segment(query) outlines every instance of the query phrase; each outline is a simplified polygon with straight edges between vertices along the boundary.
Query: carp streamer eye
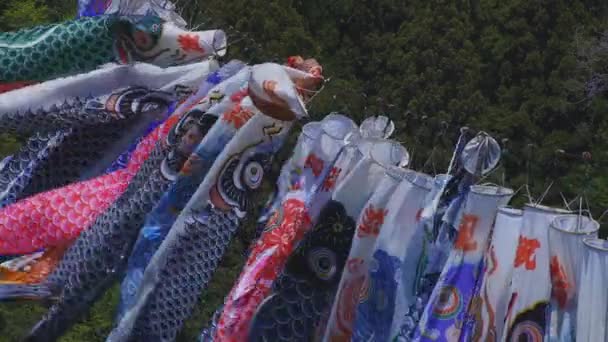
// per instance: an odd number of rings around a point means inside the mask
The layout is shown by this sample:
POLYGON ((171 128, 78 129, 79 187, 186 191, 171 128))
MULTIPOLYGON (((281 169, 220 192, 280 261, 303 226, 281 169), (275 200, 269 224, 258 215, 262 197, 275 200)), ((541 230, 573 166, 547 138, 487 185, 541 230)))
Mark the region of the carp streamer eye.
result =
POLYGON ((336 262, 336 257, 334 252, 326 248, 313 248, 308 255, 307 261, 310 268, 315 274, 319 278, 322 280, 330 280, 337 272, 336 262))
POLYGON ((243 174, 243 180, 246 185, 251 189, 257 189, 261 185, 263 177, 264 172, 263 167, 261 163, 257 161, 251 161, 245 166, 243 174))
POLYGON ((154 43, 150 36, 148 32, 145 32, 141 30, 136 30, 133 34, 133 38, 135 42, 136 45, 140 48, 145 50, 149 49, 153 47, 154 43))

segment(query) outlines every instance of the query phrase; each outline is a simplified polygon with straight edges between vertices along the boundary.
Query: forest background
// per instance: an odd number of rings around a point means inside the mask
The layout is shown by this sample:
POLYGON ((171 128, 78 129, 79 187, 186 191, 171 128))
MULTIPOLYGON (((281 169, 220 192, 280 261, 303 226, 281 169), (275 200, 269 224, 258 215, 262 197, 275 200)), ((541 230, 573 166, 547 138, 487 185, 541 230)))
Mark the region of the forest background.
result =
MULTIPOLYGON (((191 26, 225 29, 230 35, 229 58, 238 58, 248 62, 284 61, 288 56, 298 54, 319 59, 329 82, 309 107, 313 120, 333 111, 341 112, 360 122, 367 116, 382 114, 394 119, 397 128, 395 139, 403 143, 412 155, 412 168, 432 173, 445 172, 461 126, 489 132, 504 146, 500 167, 485 180, 520 190, 513 203, 520 206, 529 200, 523 185, 528 184, 531 196, 547 205, 564 206, 564 201, 574 201, 573 208, 579 208, 578 196, 584 196, 583 208, 589 208, 596 219, 608 208, 608 21, 608 2, 604 0, 329 0, 184 0, 178 5, 191 26), (582 157, 589 151, 591 158, 582 157)), ((0 5, 0 30, 6 31, 73 18, 76 12, 76 0, 1 0, 0 5)), ((231 287, 242 266, 246 238, 236 240, 179 340, 193 341, 231 287)), ((62 338, 63 342, 85 342, 104 341, 111 328, 119 291, 114 286, 81 322, 62 338)), ((17 341, 44 313, 45 307, 35 304, 13 303, 0 305, 0 341, 17 341)), ((0 136, 0 156, 9 154, 18 147, 20 137, 0 136)), ((602 236, 608 235, 608 225, 602 225, 602 236)))

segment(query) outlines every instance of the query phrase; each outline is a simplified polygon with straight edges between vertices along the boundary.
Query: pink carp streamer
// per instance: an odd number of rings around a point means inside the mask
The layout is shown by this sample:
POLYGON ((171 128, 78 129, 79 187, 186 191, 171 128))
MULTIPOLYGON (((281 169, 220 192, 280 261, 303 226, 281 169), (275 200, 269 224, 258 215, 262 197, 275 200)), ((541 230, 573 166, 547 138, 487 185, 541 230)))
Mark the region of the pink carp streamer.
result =
POLYGON ((6 255, 31 253, 42 248, 59 246, 75 239, 82 231, 90 226, 100 214, 104 212, 126 189, 130 181, 147 158, 158 141, 164 141, 163 137, 167 136, 170 129, 179 119, 179 115, 173 115, 139 143, 126 168, 89 180, 73 184, 36 195, 4 208, 0 212, 0 254, 6 255))

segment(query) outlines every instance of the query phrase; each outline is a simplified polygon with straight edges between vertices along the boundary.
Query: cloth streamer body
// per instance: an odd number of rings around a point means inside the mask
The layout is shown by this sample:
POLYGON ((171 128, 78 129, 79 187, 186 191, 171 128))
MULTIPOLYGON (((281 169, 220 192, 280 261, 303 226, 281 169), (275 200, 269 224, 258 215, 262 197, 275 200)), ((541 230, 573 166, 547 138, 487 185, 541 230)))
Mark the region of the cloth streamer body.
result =
POLYGON ((595 238, 586 238, 584 241, 584 251, 583 264, 578 295, 578 304, 576 330, 576 341, 604 341, 608 340, 608 288, 606 285, 608 282, 608 250, 608 241, 595 238))
POLYGON ((155 16, 134 16, 102 15, 93 17, 85 17, 54 24, 42 25, 14 32, 0 33, 0 65, 4 65, 0 72, 0 82, 4 83, 4 89, 13 89, 6 84, 40 82, 59 77, 87 72, 105 64, 115 62, 126 64, 138 61, 165 67, 199 61, 209 56, 225 54, 226 44, 226 34, 220 30, 194 32, 183 30, 172 23, 155 16))
POLYGON ((463 204, 468 192, 466 183, 449 175, 437 175, 434 179, 432 190, 424 208, 419 215, 420 227, 417 231, 415 237, 417 242, 422 235, 422 246, 418 247, 420 252, 412 249, 411 262, 415 261, 418 254, 413 281, 413 286, 415 298, 406 300, 411 304, 407 308, 402 304, 395 306, 396 314, 391 330, 399 340, 409 340, 413 335, 418 322, 421 317, 441 273, 448 259, 457 231, 455 227, 460 216, 463 204), (452 186, 466 188, 450 196, 444 197, 448 184, 452 184, 452 186))
POLYGON ((191 107, 182 120, 184 122, 194 122, 204 136, 199 145, 185 163, 174 182, 146 218, 145 224, 141 230, 128 263, 128 270, 121 287, 121 298, 117 318, 118 322, 125 311, 131 306, 137 290, 141 284, 143 273, 150 259, 162 242, 178 215, 212 166, 215 159, 241 126, 245 124, 252 114, 247 111, 246 103, 241 106, 242 96, 232 96, 246 90, 246 82, 249 75, 248 71, 236 73, 245 66, 241 63, 234 65, 226 71, 222 78, 229 78, 223 83, 222 90, 214 89, 213 100, 205 101, 191 107), (237 74, 234 78, 229 76, 237 74))
POLYGON ((455 242, 445 267, 424 311, 417 330, 414 339, 424 341, 429 340, 452 341, 462 338, 466 341, 476 338, 462 333, 468 331, 465 325, 470 324, 467 314, 467 309, 474 297, 482 281, 483 259, 498 208, 507 204, 513 194, 513 190, 496 187, 484 186, 473 186, 467 197, 455 242))
POLYGON ((370 339, 379 341, 388 339, 398 306, 402 300, 406 300, 404 289, 411 290, 413 277, 404 274, 403 267, 407 267, 406 252, 414 249, 420 251, 421 249, 413 239, 419 224, 420 212, 424 206, 431 189, 432 179, 427 175, 415 172, 409 172, 399 184, 389 199, 385 209, 387 213, 374 246, 371 251, 368 269, 363 276, 359 276, 359 281, 352 283, 351 288, 344 291, 358 291, 352 296, 343 296, 345 303, 337 303, 337 324, 333 331, 328 329, 325 339, 330 341, 335 338, 348 340, 351 333, 353 342, 370 339), (352 332, 347 331, 350 325, 354 326, 352 332), (403 285, 403 289, 398 288, 403 285), (349 319, 352 323, 348 324, 349 319))
POLYGON ((551 297, 549 234, 550 225, 557 216, 570 213, 565 210, 551 208, 538 205, 528 205, 524 208, 521 232, 519 237, 514 262, 514 267, 508 299, 508 305, 504 331, 501 340, 506 341, 517 340, 526 336, 534 341, 543 341, 548 325, 549 304, 551 297))
POLYGON ((498 341, 502 335, 504 328, 504 319, 506 315, 515 257, 522 224, 522 210, 502 206, 498 211, 490 244, 485 253, 484 262, 483 278, 475 305, 469 306, 469 315, 476 318, 475 325, 470 327, 475 330, 478 341, 498 341))
MULTIPOLYGON (((356 230, 353 234, 352 241, 348 255, 340 270, 342 275, 339 282, 333 291, 337 293, 333 297, 328 321, 321 327, 326 327, 321 331, 336 330, 340 327, 345 330, 352 330, 354 312, 356 308, 357 300, 361 294, 362 286, 366 278, 372 251, 378 236, 384 224, 384 220, 388 212, 386 207, 391 196, 397 185, 406 177, 409 170, 393 168, 387 168, 386 173, 382 179, 378 180, 370 173, 370 182, 374 189, 373 194, 360 212, 357 223, 356 230)), ((338 192, 335 199, 339 203, 351 203, 347 200, 340 199, 338 192)), ((355 208, 350 207, 349 213, 353 213, 355 208)), ((357 178, 351 178, 359 182, 357 178)), ((353 184, 355 189, 358 187, 353 184)))
MULTIPOLYGON (((314 181, 314 175, 321 173, 319 160, 316 160, 320 148, 319 141, 326 127, 329 131, 334 126, 334 136, 346 136, 355 127, 354 122, 341 115, 330 114, 321 122, 311 122, 306 124, 298 138, 297 144, 291 157, 283 166, 277 182, 277 191, 274 196, 274 202, 267 203, 258 221, 257 232, 258 236, 251 245, 250 251, 254 250, 259 245, 259 241, 263 233, 280 228, 280 224, 287 218, 285 214, 292 212, 287 210, 299 202, 293 199, 289 202, 291 206, 287 208, 286 196, 294 197, 294 193, 308 201, 312 201, 314 197, 306 194, 311 192, 313 187, 309 184, 314 181), (329 121, 335 121, 339 128, 327 123, 329 121), (310 158, 313 154, 316 158, 310 158)), ((350 149, 346 145, 339 155, 329 174, 326 176, 327 180, 323 184, 328 191, 335 188, 335 184, 347 175, 359 154, 358 149, 350 149)), ((213 341, 217 330, 219 320, 223 312, 223 307, 219 307, 208 327, 201 332, 200 341, 213 341)), ((300 225, 307 222, 309 214, 303 210, 297 212, 303 217, 293 219, 292 225, 294 230, 300 225)), ((267 258, 262 257, 256 272, 262 269, 263 265, 268 262, 271 266, 272 259, 270 253, 267 258)), ((284 225, 283 230, 293 228, 284 225)), ((247 278, 238 282, 247 282, 247 278)), ((342 139, 336 138, 337 143, 342 139)), ((291 241, 286 239, 285 244, 291 241)), ((282 255, 275 258, 288 256, 282 255)))
POLYGON ((272 155, 280 145, 291 123, 277 121, 258 112, 237 134, 218 158, 205 180, 198 188, 192 199, 180 215, 156 254, 152 258, 143 276, 142 286, 138 292, 135 304, 127 312, 109 337, 107 341, 155 340, 172 341, 186 319, 191 313, 202 290, 206 287, 230 241, 239 227, 241 220, 251 205, 250 197, 260 184, 264 170, 260 167, 269 165, 272 155), (254 175, 244 173, 251 168, 248 164, 252 164, 259 168, 254 175), (264 133, 264 127, 273 127, 273 137, 264 133), (233 177, 244 180, 245 184, 234 184, 233 177), (178 311, 170 303, 182 303, 178 311), (194 280, 189 280, 189 269, 193 270, 194 280), (240 177, 252 177, 253 183, 240 177), (253 184, 256 188, 245 188, 246 184, 253 184), (178 225, 183 221, 183 229, 178 225))
POLYGON ((227 298, 215 332, 215 340, 240 341, 247 338, 252 320, 258 307, 271 292, 272 284, 281 271, 295 247, 312 227, 314 218, 310 214, 309 204, 318 201, 316 193, 332 193, 341 174, 333 164, 344 143, 343 138, 356 127, 349 118, 333 116, 323 121, 320 132, 311 132, 318 137, 310 140, 310 152, 297 162, 298 166, 292 176, 291 186, 292 190, 286 195, 282 204, 270 219, 264 232, 253 248, 244 268, 227 298), (325 182, 332 170, 334 170, 333 181, 325 182), (322 125, 328 121, 333 121, 335 125, 331 124, 322 125), (331 133, 327 132, 331 127, 331 133))
POLYGON ((51 81, 0 96, 0 108, 7 109, 0 114, 3 129, 16 134, 34 134, 0 171, 1 190, 1 205, 8 205, 19 199, 61 186, 76 180, 85 180, 104 173, 104 169, 153 122, 160 122, 165 118, 173 103, 183 100, 197 88, 201 78, 218 67, 216 62, 206 62, 189 66, 164 69, 147 65, 117 66, 73 77, 51 81), (119 127, 130 131, 120 131, 119 127), (98 84, 100 79, 106 83, 98 84))
POLYGON ((386 201, 390 187, 395 185, 403 176, 404 170, 390 166, 401 160, 391 160, 396 155, 389 153, 396 144, 388 141, 375 141, 367 148, 377 150, 378 159, 372 159, 368 152, 336 186, 336 190, 321 211, 312 230, 308 232, 287 261, 285 268, 278 277, 272 292, 260 306, 249 330, 249 340, 276 340, 313 339, 318 335, 322 336, 326 325, 323 318, 329 314, 333 297, 346 264, 349 251, 356 228, 356 218, 361 214, 359 226, 362 232, 374 234, 382 223, 385 212, 382 206, 386 201), (279 312, 289 312, 293 320, 301 322, 302 326, 295 326, 285 320, 279 312), (312 312, 304 308, 313 308, 312 312))
POLYGON ((596 237, 600 227, 597 222, 585 216, 572 214, 572 215, 557 216, 550 226, 549 233, 550 269, 552 292, 550 307, 551 311, 551 317, 548 331, 549 341, 574 341, 576 337, 576 315, 578 307, 578 293, 580 285, 580 277, 583 271, 585 246, 582 239, 596 237))
MULTIPOLYGON (((169 134, 180 118, 183 109, 179 108, 163 124, 156 129, 159 139, 149 157, 143 164, 126 189, 102 215, 98 216, 90 228, 84 231, 67 251, 58 266, 45 282, 43 286, 58 294, 59 300, 33 329, 27 337, 29 341, 47 340, 59 337, 95 302, 123 271, 132 247, 145 216, 166 190, 171 181, 163 175, 162 165, 171 165, 175 170, 181 168, 180 162, 170 160, 172 156, 189 155, 199 141, 192 142, 177 133, 169 134)), ((204 71, 199 71, 198 85, 204 80, 204 71)), ((191 77, 197 75, 192 72, 191 77)))
MULTIPOLYGON (((80 232, 85 229, 95 220, 96 216, 110 206, 125 190, 130 180, 137 172, 150 153, 152 148, 163 136, 160 127, 140 143, 127 168, 104 176, 99 179, 93 179, 53 190, 47 194, 43 193, 29 198, 22 202, 3 208, 0 212, 0 221, 4 220, 5 232, 1 234, 3 242, 0 246, 5 245, 0 250, 0 254, 20 254, 33 252, 40 248, 59 245, 66 241, 70 241, 77 237, 80 232), (78 212, 81 206, 85 212, 78 212), (33 211, 39 215, 32 215, 33 211)), ((184 82, 194 88, 193 82, 198 76, 198 84, 205 77, 208 69, 200 67, 198 73, 191 69, 189 75, 178 74, 178 78, 168 83, 168 90, 181 83, 180 79, 184 78, 184 82)), ((153 107, 159 110, 169 110, 168 106, 160 106, 161 103, 154 103, 153 107)), ((150 113, 144 112, 140 115, 158 115, 158 112, 150 113)))
POLYGON ((256 225, 256 234, 254 242, 260 237, 266 227, 268 222, 271 217, 280 207, 286 194, 292 190, 292 179, 297 178, 300 172, 304 167, 305 157, 309 155, 314 146, 313 141, 319 137, 322 131, 321 122, 308 122, 302 129, 302 133, 298 136, 298 140, 292 154, 282 167, 277 180, 275 187, 261 213, 256 225))
POLYGON ((143 276, 142 286, 138 292, 135 305, 128 311, 109 337, 108 341, 120 341, 136 339, 173 340, 184 321, 191 314, 198 297, 209 282, 227 247, 247 213, 251 211, 253 197, 257 193, 275 153, 282 144, 294 120, 308 115, 302 99, 294 86, 300 77, 308 80, 309 73, 290 73, 286 67, 277 64, 267 63, 252 67, 248 94, 253 104, 252 111, 254 115, 238 132, 215 162, 213 167, 176 220, 165 239, 151 260, 143 276), (178 311, 173 306, 176 301, 182 303, 178 311), (190 274, 197 279, 193 283, 190 274))

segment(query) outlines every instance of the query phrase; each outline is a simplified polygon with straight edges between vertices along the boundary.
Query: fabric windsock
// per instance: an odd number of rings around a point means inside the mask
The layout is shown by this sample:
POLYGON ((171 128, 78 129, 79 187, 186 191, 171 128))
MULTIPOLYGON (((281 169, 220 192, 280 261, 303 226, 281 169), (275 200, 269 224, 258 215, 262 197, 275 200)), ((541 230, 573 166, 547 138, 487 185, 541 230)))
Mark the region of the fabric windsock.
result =
POLYGON ((109 63, 131 64, 135 62, 143 62, 160 66, 171 66, 192 63, 213 56, 223 56, 226 51, 226 33, 220 30, 200 31, 187 31, 154 15, 138 16, 103 15, 94 17, 85 17, 53 24, 39 25, 12 32, 0 32, 0 65, 4 65, 0 72, 0 85, 9 90, 19 87, 22 83, 29 84, 59 77, 87 72, 109 63), (12 82, 18 84, 11 87, 12 82))
MULTIPOLYGON (((293 153, 289 160, 283 165, 277 183, 276 188, 259 218, 257 224, 256 238, 260 236, 267 224, 269 219, 280 206, 288 192, 298 189, 301 185, 298 181, 300 173, 307 161, 307 157, 316 146, 323 132, 335 137, 336 140, 342 140, 347 139, 350 135, 358 133, 354 122, 343 115, 335 113, 331 113, 324 118, 321 122, 311 122, 305 125, 303 128, 293 153)), ((322 193, 329 188, 333 188, 337 180, 341 176, 345 176, 347 171, 350 171, 361 153, 355 145, 348 145, 342 147, 331 169, 329 169, 324 182, 320 188, 322 193)))
MULTIPOLYGON (((408 153, 403 146, 393 141, 381 139, 366 139, 357 143, 357 147, 361 155, 361 157, 341 182, 337 183, 336 189, 333 194, 328 191, 323 191, 315 194, 315 203, 311 203, 311 212, 314 218, 317 211, 314 207, 325 207, 327 202, 330 198, 335 201, 342 203, 347 213, 356 220, 365 204, 370 198, 374 192, 374 188, 379 182, 384 177, 388 174, 397 173, 393 177, 400 177, 401 170, 393 165, 399 164, 404 158, 408 158, 408 153)), ((336 178, 332 173, 337 173, 341 172, 333 167, 321 187, 321 191, 334 185, 336 178)))
POLYGON ((25 135, 31 135, 37 132, 51 132, 57 130, 111 122, 124 121, 142 114, 156 113, 155 109, 160 107, 159 103, 183 99, 195 92, 208 75, 220 67, 215 60, 169 68, 162 68, 145 64, 118 66, 114 65, 83 74, 53 80, 0 95, 0 129, 4 132, 25 135))
MULTIPOLYGON (((367 276, 371 254, 388 212, 386 208, 393 192, 397 186, 411 171, 395 167, 391 167, 386 169, 382 178, 374 187, 375 189, 371 197, 359 213, 356 228, 353 232, 350 250, 341 270, 342 276, 337 288, 326 329, 329 339, 346 339, 351 336, 354 322, 355 313, 361 292, 363 284, 367 276)), ((338 192, 335 200, 339 200, 338 192)), ((358 188, 355 184, 354 188, 358 188)))
MULTIPOLYGON (((430 199, 425 209, 431 207, 432 211, 428 212, 426 217, 424 209, 420 219, 422 228, 416 233, 424 235, 422 250, 415 271, 415 281, 414 286, 416 297, 406 315, 402 318, 403 322, 396 337, 399 340, 409 340, 414 335, 417 324, 420 319, 443 270, 448 260, 457 233, 457 229, 461 216, 470 185, 464 183, 461 178, 459 185, 463 190, 455 195, 441 201, 435 206, 430 199)), ((441 184, 447 184, 454 179, 449 175, 437 175, 434 180, 434 196, 443 196, 446 190, 440 191, 441 184)))
POLYGON ((527 205, 524 209, 522 221, 522 226, 513 263, 514 268, 511 283, 504 329, 501 341, 517 341, 521 338, 530 341, 543 341, 548 324, 549 303, 551 298, 551 286, 549 240, 550 225, 557 216, 570 213, 565 210, 537 205, 527 205))
POLYGON ((303 168, 304 164, 298 165, 297 162, 305 160, 304 156, 309 154, 315 145, 314 142, 318 139, 322 132, 322 126, 320 122, 310 122, 303 126, 302 131, 299 136, 295 147, 290 158, 285 163, 282 167, 276 183, 275 191, 271 195, 261 213, 256 225, 256 234, 255 241, 261 235, 269 219, 280 206, 285 196, 290 189, 292 174, 297 177, 295 170, 303 168))
POLYGON ((550 271, 552 288, 551 309, 551 316, 549 328, 549 341, 574 341, 576 336, 576 315, 578 307, 578 293, 580 286, 580 279, 583 269, 585 248, 582 240, 588 237, 596 237, 599 230, 599 223, 585 216, 572 214, 557 217, 550 226, 549 235, 550 265, 550 271))
POLYGON ((469 336, 475 341, 496 341, 502 336, 510 291, 510 284, 513 271, 513 263, 520 233, 522 224, 523 211, 518 209, 503 207, 498 210, 490 244, 485 253, 484 261, 483 278, 479 291, 469 308, 469 315, 474 318, 474 325, 466 327, 471 330, 464 336, 469 336))
POLYGON ((124 313, 133 303, 137 290, 141 283, 144 271, 153 255, 168 233, 179 214, 211 168, 217 157, 238 131, 253 115, 253 106, 249 98, 236 99, 229 95, 237 92, 242 88, 235 84, 234 89, 230 90, 222 100, 203 112, 204 105, 194 107, 181 119, 185 126, 177 128, 203 137, 198 146, 190 156, 182 155, 181 158, 188 158, 179 172, 172 171, 169 167, 163 169, 167 177, 176 180, 164 194, 151 212, 147 214, 144 225, 133 248, 128 264, 128 269, 121 286, 121 298, 118 311, 117 320, 118 322, 124 313))
POLYGON ((305 166, 312 167, 313 173, 320 171, 318 181, 304 183, 305 194, 305 203, 314 224, 319 215, 320 210, 331 197, 335 190, 339 180, 347 176, 352 169, 339 170, 335 165, 347 142, 346 137, 358 128, 350 118, 340 114, 330 114, 321 121, 321 125, 323 133, 319 138, 318 144, 323 152, 320 156, 323 160, 322 164, 317 162, 314 154, 309 155, 305 162, 305 166))
POLYGON ((174 223, 165 239, 151 259, 144 273, 141 284, 133 304, 110 335, 108 341, 127 341, 132 339, 144 341, 173 341, 184 322, 191 314, 199 297, 210 281, 232 239, 240 227, 242 221, 251 210, 255 193, 259 190, 274 155, 286 138, 293 122, 283 121, 264 115, 252 106, 254 116, 244 124, 224 148, 205 177, 174 223), (181 303, 177 311, 174 303, 181 303))
MULTIPOLYGON (((30 197, 8 206, 0 210, 0 254, 9 255, 15 255, 31 253, 47 247, 60 246, 78 237, 82 231, 88 228, 95 220, 101 214, 126 190, 129 184, 153 150, 158 140, 162 139, 164 126, 154 131, 140 143, 126 169, 121 170, 86 181, 75 183, 30 197)), ((171 123, 170 119, 165 123, 171 123)))
MULTIPOLYGON (((217 62, 204 62, 187 66, 168 68, 161 68, 145 64, 122 66, 114 65, 85 74, 53 80, 0 96, 0 106, 3 114, 0 119, 2 130, 16 132, 23 135, 33 134, 6 167, 1 167, 0 182, 13 182, 17 184, 30 184, 24 177, 31 177, 33 184, 23 192, 31 194, 52 189, 43 185, 63 186, 56 179, 64 179, 69 182, 74 179, 85 180, 101 174, 120 153, 130 145, 131 155, 137 138, 138 142, 163 120, 166 116, 162 109, 185 100, 200 84, 201 78, 218 68, 217 62)), ((123 169, 128 161, 128 157, 119 164, 123 169)), ((110 166, 112 171, 119 168, 110 166)))
MULTIPOLYGON (((432 289, 427 290, 428 294, 421 293, 417 284, 424 279, 425 274, 421 265, 429 263, 426 268, 430 270, 430 263, 434 251, 425 249, 425 243, 428 239, 427 225, 432 225, 433 221, 438 216, 443 216, 438 212, 440 207, 434 206, 438 197, 442 195, 445 185, 451 177, 445 174, 440 174, 429 180, 425 186, 430 187, 421 195, 416 193, 416 196, 423 196, 423 199, 416 199, 414 204, 422 206, 411 216, 415 214, 415 221, 408 221, 411 228, 401 234, 407 233, 405 238, 413 240, 405 244, 397 255, 400 261, 400 270, 414 270, 410 271, 399 271, 401 279, 397 281, 397 293, 390 331, 391 340, 404 341, 410 341, 426 304, 426 300, 418 298, 422 295, 429 299, 432 289), (433 207, 428 213, 430 217, 424 217, 425 208, 433 207)), ((400 198, 398 203, 403 203, 404 199, 400 198)), ((406 208, 414 210, 414 206, 406 208)), ((441 273, 440 270, 434 273, 441 273)))
POLYGON ((465 204, 456 239, 447 262, 436 286, 432 293, 414 336, 414 340, 421 341, 455 341, 462 337, 466 342, 473 336, 464 336, 468 330, 465 326, 470 320, 467 314, 467 308, 472 301, 476 301, 475 294, 483 276, 483 256, 489 242, 491 232, 498 209, 508 203, 513 194, 512 190, 499 187, 478 185, 472 187, 465 204))
MULTIPOLYGON (((0 221, 8 231, 2 235, 0 253, 12 254, 29 253, 45 247, 64 245, 66 241, 72 241, 124 192, 130 181, 150 154, 156 144, 177 120, 177 116, 173 116, 162 125, 146 136, 137 146, 125 168, 103 176, 72 184, 30 197, 3 209, 0 213, 0 221)), ((132 83, 153 79, 151 75, 157 75, 167 83, 157 91, 148 91, 132 89, 90 99, 85 103, 76 101, 73 108, 65 112, 61 120, 77 119, 77 114, 91 106, 97 108, 109 108, 104 111, 117 117, 134 114, 152 115, 147 110, 155 109, 151 112, 165 111, 165 115, 171 114, 172 110, 168 103, 177 99, 179 95, 174 89, 183 83, 190 84, 198 77, 199 82, 209 71, 209 65, 200 63, 200 71, 181 67, 168 69, 165 76, 157 67, 151 69, 139 66, 125 67, 126 74, 133 77, 132 83)), ((54 82, 46 82, 31 89, 38 89, 35 98, 51 110, 59 108, 47 97, 50 91, 53 95, 58 90, 65 90, 69 95, 84 94, 84 90, 78 90, 78 86, 91 86, 92 78, 86 82, 85 75, 54 83, 58 88, 44 89, 43 85, 54 82)), ((3 190, 3 195, 14 199, 24 189, 31 172, 16 174, 3 190)), ((18 90, 11 93, 16 101, 11 108, 18 108, 25 105, 25 101, 20 95, 24 90, 18 90)), ((0 95, 0 103, 9 98, 8 94, 0 95)), ((119 76, 114 73, 110 73, 110 78, 119 76)), ((27 126, 33 123, 14 123, 27 126)), ((36 115, 44 116, 41 112, 36 115)))
POLYGON ((20 149, 0 170, 0 206, 5 206, 32 195, 61 187, 78 180, 87 180, 100 175, 124 149, 128 147, 134 138, 142 136, 151 123, 157 124, 165 119, 174 109, 173 104, 186 98, 215 67, 217 63, 198 63, 197 68, 181 67, 163 69, 156 67, 139 65, 108 68, 83 75, 51 81, 27 88, 0 95, 0 131, 26 135, 32 135, 20 149), (144 84, 150 88, 142 87, 137 84, 144 84))
POLYGON ((337 121, 342 128, 330 130, 330 125, 323 126, 322 133, 316 141, 314 148, 297 163, 304 167, 294 169, 290 193, 286 194, 282 204, 269 220, 264 232, 253 247, 240 276, 226 300, 223 311, 218 322, 215 338, 222 341, 242 341, 246 340, 252 320, 259 305, 270 293, 273 283, 283 268, 289 256, 305 234, 312 226, 313 221, 308 206, 313 200, 315 190, 332 193, 336 186, 323 186, 336 158, 344 145, 344 138, 350 130, 342 127, 354 127, 352 122, 345 117, 334 117, 327 119, 337 121))
MULTIPOLYGON (((427 232, 427 240, 428 248, 425 248, 425 252, 423 258, 427 263, 422 266, 424 275, 439 274, 441 273, 451 250, 452 238, 454 227, 459 223, 443 220, 447 217, 446 213, 448 208, 454 201, 443 204, 445 206, 437 206, 434 210, 429 212, 429 217, 424 217, 424 209, 421 218, 427 232), (435 226, 440 227, 435 234, 435 226)), ((443 195, 442 187, 452 178, 449 175, 443 174, 435 176, 433 188, 432 192, 429 196, 434 199, 443 195)))
POLYGON ((362 235, 377 235, 385 214, 384 206, 393 187, 402 176, 405 170, 383 164, 385 161, 392 162, 390 158, 380 159, 392 155, 383 153, 399 145, 393 142, 382 140, 373 144, 369 156, 362 159, 348 175, 337 185, 332 197, 322 209, 315 224, 289 258, 284 269, 276 280, 272 292, 260 307, 250 328, 249 341, 276 341, 311 340, 319 334, 325 325, 322 318, 329 313, 334 295, 348 256, 357 225, 362 235), (379 159, 372 159, 371 155, 378 155, 379 159), (301 309, 309 306, 313 311, 301 309), (287 321, 284 313, 288 313, 290 317, 287 321), (293 326, 294 321, 300 322, 293 326))
POLYGON ((578 308, 576 322, 577 327, 575 341, 608 341, 608 285, 608 245, 608 241, 595 238, 587 238, 583 240, 584 244, 584 255, 581 269, 580 284, 578 294, 578 308))
MULTIPOLYGON (((388 298, 395 298, 399 264, 399 259, 407 247, 410 236, 408 226, 415 225, 417 218, 417 214, 423 205, 423 201, 430 188, 430 178, 414 172, 408 172, 391 195, 383 209, 386 213, 376 239, 376 247, 372 247, 368 257, 367 269, 359 269, 359 262, 355 259, 347 263, 348 280, 340 284, 339 295, 334 302, 331 317, 324 337, 324 341, 347 341, 351 339, 356 322, 357 307, 360 302, 360 298, 371 300, 375 303, 377 299, 370 295, 371 288, 370 272, 380 275, 385 274, 392 274, 393 281, 388 283, 379 282, 387 298, 387 309, 391 306, 388 298)), ((392 318, 384 312, 383 316, 389 324, 392 318)), ((381 290, 376 287, 373 295, 381 295, 381 290)), ((363 330, 357 334, 366 332, 363 330)))
MULTIPOLYGON (((177 106, 176 111, 180 113, 186 108, 190 108, 201 102, 207 95, 209 91, 225 80, 233 76, 247 66, 244 63, 238 60, 232 60, 225 64, 207 76, 206 80, 201 84, 196 92, 184 99, 180 100, 177 106)), ((130 146, 119 155, 105 172, 108 173, 116 170, 120 168, 124 168, 136 146, 143 137, 149 133, 161 123, 158 122, 152 122, 146 129, 146 133, 138 136, 132 141, 130 146)))

